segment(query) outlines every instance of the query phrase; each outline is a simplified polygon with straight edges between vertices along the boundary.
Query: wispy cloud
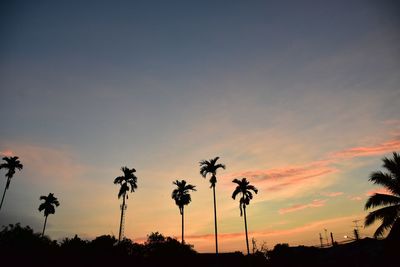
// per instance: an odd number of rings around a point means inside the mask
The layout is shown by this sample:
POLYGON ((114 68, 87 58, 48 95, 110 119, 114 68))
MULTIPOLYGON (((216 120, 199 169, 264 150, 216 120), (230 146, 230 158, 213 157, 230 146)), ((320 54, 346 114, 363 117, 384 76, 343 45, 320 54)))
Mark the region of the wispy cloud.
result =
POLYGON ((344 194, 344 192, 323 192, 325 193, 321 193, 321 195, 329 197, 335 197, 340 196, 344 194))
POLYGON ((363 198, 364 197, 358 196, 349 196, 348 199, 354 201, 361 201, 363 198))
POLYGON ((24 172, 29 173, 29 178, 37 180, 46 179, 55 179, 63 181, 67 181, 81 176, 87 170, 87 166, 81 164, 77 158, 68 147, 61 146, 55 147, 26 144, 9 144, 0 152, 4 155, 15 155, 19 157, 21 162, 24 166, 24 172))
POLYGON ((5 157, 9 157, 14 156, 14 155, 13 151, 9 150, 3 150, 5 151, 0 151, 0 156, 5 157))
POLYGON ((380 188, 376 189, 368 190, 365 194, 365 196, 371 196, 375 194, 393 194, 390 191, 384 188, 380 188))
MULTIPOLYGON (((364 215, 359 214, 357 215, 347 216, 314 221, 303 225, 291 228, 285 229, 275 230, 271 230, 253 231, 248 233, 252 236, 259 237, 279 237, 287 235, 301 234, 310 231, 314 231, 321 228, 331 227, 340 223, 348 223, 357 218, 363 217, 364 215)), ((215 238, 214 234, 202 234, 198 235, 187 235, 186 238, 191 241, 206 240, 211 240, 215 238)), ((222 240, 241 238, 244 236, 244 232, 236 232, 232 233, 226 233, 218 234, 218 237, 222 240)))
POLYGON ((310 203, 302 204, 296 204, 286 208, 283 208, 279 210, 279 214, 284 214, 301 210, 309 208, 316 208, 324 206, 327 200, 320 200, 316 199, 318 200, 314 200, 310 203))
POLYGON ((360 157, 380 155, 394 151, 399 150, 400 150, 400 140, 398 139, 393 139, 374 146, 363 146, 346 149, 332 154, 331 158, 335 160, 343 160, 351 158, 360 157))
MULTIPOLYGON (((353 158, 371 156, 382 155, 393 151, 400 150, 400 137, 371 146, 364 146, 354 147, 328 154, 324 158, 301 165, 289 165, 285 167, 272 169, 248 171, 235 173, 225 176, 225 180, 229 181, 234 178, 241 177, 246 177, 254 182, 263 192, 267 192, 276 196, 280 192, 282 196, 289 197, 311 188, 323 188, 334 182, 333 179, 326 179, 326 176, 339 173, 340 171, 336 164, 353 158)), ((333 197, 345 194, 342 192, 329 192, 323 195, 333 197)))

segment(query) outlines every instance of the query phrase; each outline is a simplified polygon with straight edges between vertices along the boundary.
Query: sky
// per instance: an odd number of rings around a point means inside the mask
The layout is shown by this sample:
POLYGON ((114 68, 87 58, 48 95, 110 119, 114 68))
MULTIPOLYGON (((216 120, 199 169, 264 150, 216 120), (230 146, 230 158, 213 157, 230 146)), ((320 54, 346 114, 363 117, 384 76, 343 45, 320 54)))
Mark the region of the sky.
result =
MULTIPOLYGON (((155 231, 180 239, 181 221, 179 211, 171 197, 174 180, 183 179, 196 186, 197 191, 192 193, 192 203, 185 208, 185 239, 199 252, 214 252, 213 200, 209 182, 199 174, 199 161, 219 156, 226 169, 218 172, 216 190, 220 251, 245 251, 243 218, 240 214, 238 201, 230 198, 234 188, 233 179, 245 177, 260 190, 247 209, 249 235, 260 247, 264 242, 270 249, 279 242, 294 245, 319 245, 319 235, 332 232, 336 241, 344 241, 344 235, 352 236, 355 219, 361 227, 365 216, 364 205, 369 195, 382 189, 368 181, 369 174, 381 168, 381 159, 400 149, 400 7, 396 1, 1 1, 0 8, 0 110, 2 117, 0 132, 0 152, 2 156, 18 156, 25 167, 13 177, 0 214, 0 225, 19 222, 40 232, 45 218, 38 210, 39 196, 54 193, 61 204, 48 219, 46 234, 55 240, 78 235, 89 240, 103 234, 118 235, 121 200, 117 196, 119 188, 112 182, 121 172, 122 165, 137 169, 138 190, 128 196, 124 235, 136 242, 143 242, 148 234, 155 231)), ((375 226, 360 229, 361 237, 372 236, 375 226)), ((0 188, 4 188, 6 179, 0 179, 0 188)))

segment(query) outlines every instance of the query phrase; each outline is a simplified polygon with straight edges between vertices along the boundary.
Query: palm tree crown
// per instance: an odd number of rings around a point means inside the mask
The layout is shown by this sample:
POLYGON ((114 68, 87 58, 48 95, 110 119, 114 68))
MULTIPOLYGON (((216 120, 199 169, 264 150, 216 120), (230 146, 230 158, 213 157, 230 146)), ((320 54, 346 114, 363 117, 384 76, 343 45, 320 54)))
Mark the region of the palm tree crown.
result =
POLYGON ((207 174, 211 174, 211 177, 209 181, 210 181, 211 185, 210 187, 215 187, 216 181, 217 183, 216 177, 216 173, 219 168, 225 169, 225 165, 223 164, 216 164, 216 163, 219 158, 220 157, 216 157, 213 159, 208 160, 210 161, 204 160, 203 160, 199 162, 200 166, 200 173, 205 179, 207 175, 207 174))
POLYGON ((0 165, 0 169, 7 169, 7 172, 5 176, 7 177, 6 189, 8 189, 11 179, 15 173, 16 171, 16 169, 21 170, 22 170, 23 166, 20 162, 18 158, 19 157, 13 156, 15 157, 3 157, 3 159, 5 162, 0 165))
POLYGON ((382 159, 383 163, 382 167, 388 171, 386 172, 378 171, 371 173, 369 180, 378 185, 385 187, 391 194, 386 194, 376 193, 369 197, 365 205, 365 209, 368 209, 382 206, 384 207, 371 212, 366 216, 364 224, 368 226, 372 224, 378 219, 382 222, 375 232, 374 237, 382 236, 386 230, 391 229, 389 235, 393 232, 395 224, 400 228, 400 155, 393 151, 393 160, 385 157, 382 159))
POLYGON ((13 156, 15 157, 3 157, 3 161, 4 159, 5 163, 0 164, 0 169, 7 169, 6 177, 7 179, 6 184, 2 197, 0 205, 0 210, 1 210, 6 192, 9 187, 10 183, 12 178, 15 173, 16 169, 21 170, 23 167, 18 158, 19 157, 13 156))
POLYGON ((253 197, 253 193, 250 191, 252 191, 257 194, 259 190, 249 183, 246 178, 242 178, 241 180, 235 179, 231 182, 238 184, 234 191, 231 198, 235 199, 237 195, 241 193, 242 195, 239 202, 240 214, 241 217, 243 213, 243 209, 246 208, 246 205, 249 205, 250 201, 253 197))
POLYGON ((125 175, 116 177, 114 181, 114 184, 120 184, 121 186, 118 194, 118 198, 119 198, 126 195, 128 199, 128 197, 126 194, 128 191, 133 192, 137 189, 137 178, 134 173, 137 171, 134 168, 130 169, 126 167, 122 167, 121 169, 125 175))
POLYGON ((184 205, 188 205, 191 201, 191 198, 190 191, 196 191, 195 186, 187 183, 185 180, 179 181, 177 180, 172 183, 178 187, 174 189, 172 193, 172 199, 174 199, 176 204, 179 208, 181 216, 183 212, 184 205))
POLYGON ((54 195, 53 193, 49 193, 49 195, 47 196, 40 196, 40 200, 44 200, 45 201, 41 204, 40 205, 38 210, 40 211, 40 212, 44 210, 44 216, 46 216, 46 217, 50 214, 54 214, 55 212, 55 206, 57 206, 57 208, 60 204, 58 200, 54 195))

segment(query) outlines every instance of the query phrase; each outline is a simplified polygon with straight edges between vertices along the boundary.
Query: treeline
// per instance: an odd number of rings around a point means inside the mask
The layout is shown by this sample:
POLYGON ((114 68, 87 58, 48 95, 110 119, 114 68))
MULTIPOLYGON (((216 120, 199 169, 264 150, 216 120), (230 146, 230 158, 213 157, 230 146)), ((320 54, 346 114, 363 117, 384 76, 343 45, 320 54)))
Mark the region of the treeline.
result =
POLYGON ((124 266, 207 266, 215 264, 219 266, 248 266, 249 261, 251 261, 251 266, 265 266, 267 260, 262 255, 254 256, 245 256, 240 252, 224 254, 220 254, 218 257, 214 254, 200 254, 196 252, 191 244, 183 244, 174 238, 165 236, 157 232, 149 234, 145 243, 141 244, 133 242, 129 239, 124 239, 119 242, 114 236, 106 235, 99 236, 90 241, 82 239, 76 235, 72 238, 66 238, 59 242, 52 240, 46 236, 36 233, 29 226, 23 227, 19 224, 11 224, 2 228, 0 232, 0 251, 2 260, 15 266, 99 266, 120 264, 124 266))
POLYGON ((157 232, 149 234, 144 244, 135 243, 128 239, 124 239, 119 242, 114 236, 106 235, 99 236, 90 241, 76 236, 72 238, 66 238, 58 242, 33 231, 29 226, 23 227, 18 224, 3 226, 0 232, 0 259, 11 266, 137 266, 142 267, 165 266, 202 266, 241 267, 249 266, 256 267, 260 266, 273 267, 283 266, 288 267, 303 267, 322 266, 326 267, 341 266, 381 266, 390 267, 399 266, 398 251, 400 244, 399 240, 382 240, 367 238, 358 240, 350 243, 338 245, 328 248, 307 247, 305 246, 291 247, 287 244, 277 244, 272 250, 260 249, 249 255, 244 255, 240 252, 228 253, 197 253, 190 244, 183 244, 174 238, 167 237, 157 232))

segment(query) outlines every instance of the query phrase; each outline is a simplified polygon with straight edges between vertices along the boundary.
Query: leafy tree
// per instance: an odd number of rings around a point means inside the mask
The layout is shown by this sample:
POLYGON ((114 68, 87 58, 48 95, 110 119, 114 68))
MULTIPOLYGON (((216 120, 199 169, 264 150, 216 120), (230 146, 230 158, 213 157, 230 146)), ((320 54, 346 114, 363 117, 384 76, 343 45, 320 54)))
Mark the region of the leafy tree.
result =
POLYGON ((20 162, 18 158, 19 157, 13 156, 15 157, 3 157, 3 161, 4 159, 5 163, 0 164, 0 169, 7 169, 7 173, 5 175, 7 179, 5 188, 3 194, 0 206, 0 210, 1 210, 6 192, 9 187, 11 180, 14 175, 16 171, 16 169, 21 170, 22 170, 23 166, 20 162))
POLYGON ((381 221, 381 225, 375 230, 374 237, 383 236, 386 230, 390 230, 388 237, 392 235, 396 232, 397 238, 399 238, 400 216, 400 155, 394 151, 392 159, 385 157, 382 159, 383 163, 382 167, 388 171, 386 172, 378 171, 371 173, 369 180, 378 185, 382 186, 390 192, 390 194, 375 193, 375 194, 369 197, 365 205, 366 210, 371 208, 382 207, 369 213, 366 217, 364 222, 365 226, 369 226, 379 219, 381 221))
POLYGON ((221 169, 225 169, 225 165, 223 164, 215 163, 218 161, 219 157, 215 157, 215 158, 208 160, 203 160, 199 162, 200 166, 200 173, 205 179, 208 174, 212 175, 211 176, 210 180, 211 186, 209 187, 213 189, 214 210, 215 238, 216 250, 216 254, 218 254, 218 240, 217 227, 216 198, 215 187, 217 180, 216 174, 218 169, 223 168, 221 169))
MULTIPOLYGON (((193 249, 193 245, 183 244, 181 243, 174 238, 167 236, 167 237, 158 232, 154 232, 149 235, 145 244, 145 251, 146 257, 150 264, 150 266, 156 265, 157 266, 164 264, 166 259, 177 258, 183 259, 185 257, 193 255, 196 253, 193 249)), ((181 263, 177 263, 176 266, 181 266, 181 263)))
POLYGON ((44 236, 48 215, 56 213, 55 212, 55 207, 57 207, 60 205, 59 202, 52 192, 48 194, 50 195, 46 196, 42 196, 41 195, 40 200, 44 200, 44 202, 40 204, 39 208, 37 209, 41 212, 42 211, 44 211, 45 221, 44 220, 44 225, 42 233, 42 236, 44 236))
POLYGON ((246 206, 250 204, 250 201, 253 197, 253 192, 257 194, 258 193, 258 189, 256 188, 248 182, 246 178, 242 178, 242 180, 234 179, 232 182, 238 185, 237 186, 234 191, 231 198, 235 199, 238 194, 241 194, 240 201, 239 199, 240 216, 244 215, 245 230, 246 240, 247 250, 248 254, 250 254, 248 237, 247 224, 246 210, 246 206))
POLYGON ((137 187, 137 178, 134 173, 137 171, 134 168, 130 169, 126 167, 122 167, 121 169, 123 173, 123 176, 119 176, 114 179, 114 184, 120 184, 120 189, 118 194, 118 198, 122 197, 123 199, 121 207, 121 213, 120 224, 118 241, 121 241, 122 235, 122 226, 123 222, 124 214, 126 207, 125 201, 128 199, 128 192, 134 192, 137 187))
POLYGON ((172 183, 178 187, 174 189, 172 193, 172 199, 174 199, 176 204, 179 208, 180 213, 182 218, 182 244, 184 244, 184 206, 189 204, 191 202, 191 198, 190 191, 196 191, 195 186, 190 184, 187 184, 185 180, 179 181, 177 180, 172 183))

